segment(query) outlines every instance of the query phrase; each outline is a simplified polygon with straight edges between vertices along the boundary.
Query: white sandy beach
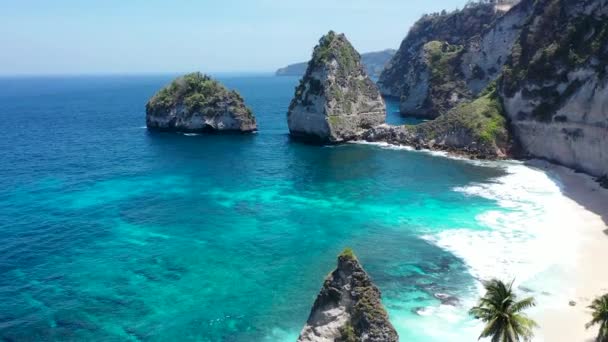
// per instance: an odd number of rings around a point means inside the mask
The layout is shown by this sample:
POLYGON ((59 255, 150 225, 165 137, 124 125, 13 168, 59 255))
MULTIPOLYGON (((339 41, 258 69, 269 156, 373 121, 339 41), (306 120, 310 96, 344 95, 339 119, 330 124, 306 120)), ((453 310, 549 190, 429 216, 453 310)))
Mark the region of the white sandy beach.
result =
MULTIPOLYGON (((564 342, 569 341, 594 341, 598 327, 585 330, 585 323, 590 320, 590 314, 587 307, 595 297, 608 293, 608 272, 605 264, 608 258, 608 190, 602 188, 589 176, 577 173, 567 168, 540 161, 531 161, 530 166, 544 169, 560 183, 560 187, 563 193, 571 202, 571 212, 567 215, 576 217, 575 228, 580 239, 573 246, 576 250, 577 259, 570 265, 560 265, 563 269, 559 279, 559 285, 557 289, 544 289, 549 292, 557 292, 564 291, 571 298, 562 300, 557 303, 552 302, 549 308, 545 306, 539 300, 539 306, 532 316, 539 325, 536 340, 564 342), (576 302, 574 306, 570 305, 569 300, 576 302)), ((572 224, 572 220, 568 220, 563 224, 572 224)), ((553 247, 547 246, 548 250, 553 247)))

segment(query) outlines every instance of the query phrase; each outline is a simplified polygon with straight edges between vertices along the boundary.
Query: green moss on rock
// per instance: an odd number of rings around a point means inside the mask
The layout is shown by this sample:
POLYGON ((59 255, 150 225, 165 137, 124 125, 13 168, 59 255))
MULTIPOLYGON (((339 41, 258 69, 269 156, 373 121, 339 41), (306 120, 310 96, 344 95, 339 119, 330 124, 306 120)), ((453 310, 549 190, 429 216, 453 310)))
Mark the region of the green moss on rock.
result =
POLYGON ((352 249, 347 247, 340 253, 339 257, 342 258, 352 259, 356 259, 356 257, 353 250, 352 249))

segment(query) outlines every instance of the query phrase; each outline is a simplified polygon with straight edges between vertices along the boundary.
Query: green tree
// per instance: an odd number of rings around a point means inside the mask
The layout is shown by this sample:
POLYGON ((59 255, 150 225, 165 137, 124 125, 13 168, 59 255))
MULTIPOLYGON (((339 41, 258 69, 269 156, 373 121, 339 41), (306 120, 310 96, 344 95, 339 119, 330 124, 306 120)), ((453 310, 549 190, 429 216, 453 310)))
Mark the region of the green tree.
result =
POLYGON ((526 316, 523 311, 535 305, 535 300, 531 297, 519 300, 512 289, 513 281, 508 285, 497 279, 494 279, 483 283, 486 290, 485 295, 480 298, 478 305, 474 307, 470 310, 470 314, 486 323, 486 324, 479 338, 491 338, 491 342, 506 342, 529 341, 533 336, 533 328, 538 325, 526 316))
POLYGON ((593 310, 592 316, 592 320, 585 325, 587 329, 595 325, 600 325, 599 331, 596 340, 598 342, 608 342, 608 294, 607 294, 595 299, 589 307, 589 308, 593 310))

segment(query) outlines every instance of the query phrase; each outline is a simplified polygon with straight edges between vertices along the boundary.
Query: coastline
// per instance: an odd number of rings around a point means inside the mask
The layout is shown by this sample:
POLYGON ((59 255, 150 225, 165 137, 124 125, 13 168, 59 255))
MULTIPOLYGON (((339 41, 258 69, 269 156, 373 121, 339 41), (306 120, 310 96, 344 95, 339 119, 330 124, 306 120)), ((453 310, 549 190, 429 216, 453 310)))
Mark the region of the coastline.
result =
MULTIPOLYGON (((591 313, 587 308, 595 298, 608 293, 608 272, 601 272, 605 267, 604 263, 608 258, 608 190, 601 187, 594 177, 548 161, 539 159, 532 159, 516 163, 535 172, 541 171, 558 188, 559 198, 553 198, 546 206, 554 216, 566 209, 567 214, 542 225, 542 230, 555 229, 545 233, 553 237, 544 237, 541 243, 535 245, 543 260, 560 254, 549 267, 536 274, 532 279, 527 278, 532 274, 510 274, 518 280, 523 276, 524 282, 516 281, 517 292, 523 297, 534 296, 538 305, 528 313, 538 324, 533 341, 574 341, 593 342, 597 333, 597 326, 585 330, 585 325, 591 318, 591 313), (576 302, 573 307, 571 301, 576 302)), ((471 159, 463 155, 442 151, 424 149, 418 150, 409 146, 378 142, 355 141, 350 143, 377 146, 381 148, 421 152, 436 156, 480 164, 509 163, 509 159, 496 161, 471 159)), ((495 274, 496 270, 490 270, 481 274, 473 267, 473 275, 483 280, 484 275, 495 274)), ((430 239, 432 242, 453 253, 454 249, 434 239, 430 239)), ((455 254, 466 260, 471 260, 470 255, 455 254)), ((510 180, 507 186, 513 186, 517 184, 510 180)), ((503 246, 503 248, 517 247, 513 245, 503 246)), ((540 222, 531 222, 527 224, 535 225, 540 222)), ((532 192, 539 190, 527 188, 532 192)), ((450 236, 445 239, 450 240, 454 236, 450 236)), ((472 236, 465 236, 467 241, 472 236)), ((479 246, 473 243, 470 247, 479 246)), ((513 259, 515 263, 522 261, 513 259)))
POLYGON ((573 245, 577 259, 569 265, 560 265, 559 289, 546 289, 546 291, 566 290, 569 300, 562 296, 556 304, 553 297, 549 298, 550 308, 541 301, 536 311, 531 315, 538 323, 537 337, 549 341, 594 341, 597 331, 597 326, 586 330, 585 325, 591 318, 590 313, 587 307, 593 299, 608 292, 608 272, 604 272, 605 267, 604 263, 608 258, 608 190, 601 188, 597 182, 589 175, 578 173, 565 167, 537 160, 525 163, 532 167, 542 169, 555 180, 559 183, 560 189, 565 197, 571 202, 571 215, 577 219, 577 226, 568 228, 574 229, 579 239, 578 243, 573 245), (574 306, 570 306, 570 301, 577 302, 574 306))

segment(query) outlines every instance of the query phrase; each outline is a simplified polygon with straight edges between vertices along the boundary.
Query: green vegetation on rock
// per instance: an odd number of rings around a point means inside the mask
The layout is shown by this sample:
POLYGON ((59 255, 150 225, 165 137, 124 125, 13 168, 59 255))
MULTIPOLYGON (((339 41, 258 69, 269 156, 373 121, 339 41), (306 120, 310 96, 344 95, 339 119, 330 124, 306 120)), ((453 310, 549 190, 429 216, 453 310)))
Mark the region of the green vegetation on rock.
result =
POLYGON ((463 49, 463 45, 451 45, 447 42, 435 41, 431 41, 424 45, 424 51, 426 62, 430 71, 429 90, 429 95, 425 105, 429 111, 434 112, 439 115, 444 114, 458 103, 471 99, 472 95, 469 90, 459 69, 460 62, 459 58, 463 49))
POLYGON ((444 42, 450 45, 463 46, 473 37, 483 32, 502 14, 494 10, 494 3, 483 2, 470 2, 465 8, 451 12, 446 11, 425 15, 413 25, 406 37, 402 42, 398 51, 382 73, 378 82, 384 94, 400 98, 408 88, 408 83, 419 81, 408 79, 407 75, 420 68, 416 61, 426 44, 433 41, 444 42))
POLYGON ((337 34, 333 31, 328 31, 330 32, 320 39, 319 44, 315 47, 312 60, 309 64, 309 68, 326 64, 335 59, 338 64, 338 72, 340 76, 345 77, 353 72, 360 58, 358 53, 346 39, 343 34, 337 34))
POLYGON ((438 82, 446 80, 450 82, 449 77, 454 74, 455 70, 451 62, 456 58, 463 48, 461 45, 451 45, 445 42, 437 41, 431 41, 424 45, 424 50, 428 60, 433 80, 438 82))
POLYGON ((339 339, 338 337, 337 342, 357 342, 356 335, 353 327, 351 322, 347 322, 344 326, 339 328, 340 334, 339 339))
MULTIPOLYGON (((185 106, 187 113, 192 114, 219 102, 224 101, 235 106, 244 106, 243 99, 236 91, 230 91, 217 81, 206 75, 199 72, 193 72, 185 75, 176 79, 153 96, 146 106, 147 111, 153 113, 160 113, 167 112, 176 107, 181 105, 185 106)), ((246 111, 252 116, 251 112, 247 107, 246 111)))
POLYGON ((523 95, 527 98, 535 98, 539 100, 532 114, 533 118, 542 121, 551 121, 555 113, 568 98, 577 91, 581 83, 569 80, 566 74, 578 68, 587 68, 595 71, 601 79, 605 73, 608 62, 608 22, 603 16, 585 15, 573 15, 580 2, 573 0, 539 0, 535 11, 522 31, 518 40, 513 47, 512 54, 504 68, 500 89, 506 96, 511 97, 527 85, 536 84, 527 88, 523 95), (568 83, 565 89, 558 88, 559 83, 568 83))
POLYGON ((356 257, 353 250, 352 249, 347 247, 347 248, 344 249, 339 256, 339 257, 344 258, 352 259, 356 259, 356 257))
POLYGON ((460 105, 435 120, 414 126, 407 126, 410 131, 420 137, 423 141, 438 140, 443 141, 447 140, 452 141, 453 148, 469 148, 471 152, 489 156, 494 154, 496 150, 506 151, 510 142, 509 134, 501 100, 497 92, 495 83, 493 83, 474 101, 460 105))
POLYGON ((498 96, 494 82, 479 98, 469 103, 463 104, 453 110, 450 115, 456 118, 477 137, 483 142, 487 144, 495 144, 498 142, 504 143, 508 138, 507 125, 500 97, 498 96))

